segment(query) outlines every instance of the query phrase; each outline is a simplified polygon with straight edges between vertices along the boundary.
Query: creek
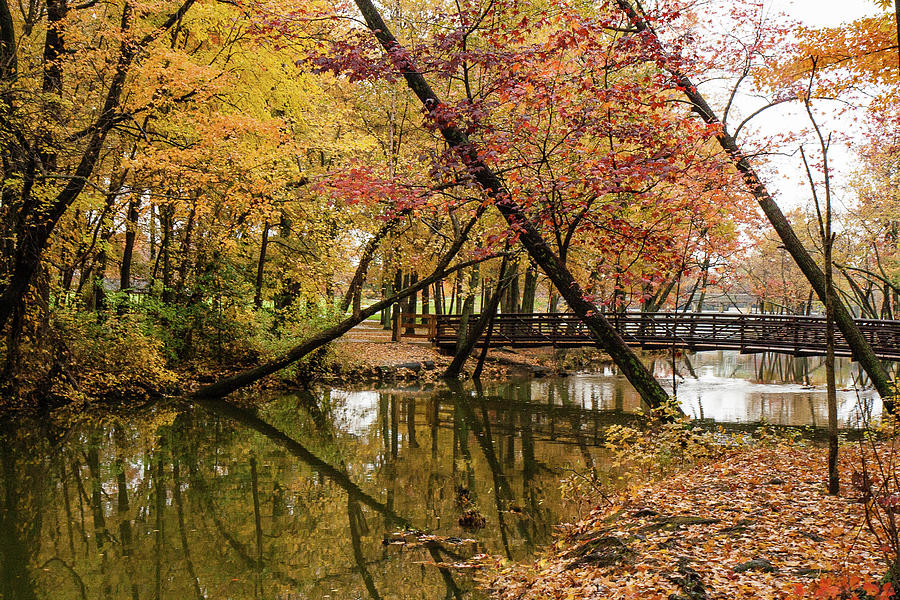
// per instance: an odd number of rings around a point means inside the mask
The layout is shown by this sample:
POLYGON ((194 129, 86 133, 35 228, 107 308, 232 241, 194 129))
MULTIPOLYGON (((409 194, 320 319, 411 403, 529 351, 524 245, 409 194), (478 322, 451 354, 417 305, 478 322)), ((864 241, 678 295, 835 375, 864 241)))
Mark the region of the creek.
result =
MULTIPOLYGON (((610 365, 597 371, 565 377, 486 383, 478 391, 469 384, 456 391, 425 385, 318 387, 308 393, 190 405, 168 402, 114 414, 5 420, 0 441, 0 474, 4 492, 0 517, 0 597, 19 600, 92 598, 381 599, 483 598, 468 568, 444 568, 481 551, 518 560, 530 558, 553 539, 557 524, 575 519, 590 508, 564 496, 559 480, 568 473, 604 465, 604 427, 636 420, 641 401, 610 365)), ((822 359, 709 351, 680 358, 675 365, 674 388, 687 415, 737 429, 763 421, 777 425, 822 427, 827 423, 822 359)), ((842 425, 851 428, 859 405, 877 414, 881 406, 854 366, 839 360, 839 413, 842 425)), ((667 359, 646 357, 658 378, 673 389, 672 365, 667 359)))

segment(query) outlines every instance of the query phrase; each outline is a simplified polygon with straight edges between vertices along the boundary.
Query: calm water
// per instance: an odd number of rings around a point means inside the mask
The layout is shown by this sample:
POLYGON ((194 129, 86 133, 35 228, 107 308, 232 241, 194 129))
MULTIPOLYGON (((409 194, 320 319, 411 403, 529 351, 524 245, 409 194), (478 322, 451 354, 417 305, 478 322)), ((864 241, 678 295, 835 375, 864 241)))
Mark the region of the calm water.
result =
MULTIPOLYGON (((434 566, 462 561, 477 550, 523 559, 551 540, 555 523, 575 518, 583 508, 562 498, 558 481, 567 469, 603 464, 602 437, 604 425, 631 419, 640 402, 611 368, 603 373, 487 386, 480 394, 470 389, 455 393, 414 386, 373 390, 319 389, 310 394, 284 396, 252 409, 217 403, 189 406, 174 404, 157 405, 129 414, 71 421, 6 422, 0 441, 0 473, 4 492, 0 502, 0 597, 8 600, 102 598, 238 599, 479 598, 468 571, 434 566), (478 543, 423 542, 409 533, 404 544, 384 544, 407 527, 478 543), (466 510, 474 510, 486 520, 483 529, 465 530, 458 522, 466 510)), ((826 419, 821 361, 705 352, 676 364, 675 389, 689 415, 723 421, 821 425, 826 419)), ((840 393, 841 416, 847 423, 858 401, 855 391, 840 393)), ((848 365, 841 364, 841 388, 863 383, 848 365)), ((672 387, 672 366, 660 359, 652 367, 672 387)))

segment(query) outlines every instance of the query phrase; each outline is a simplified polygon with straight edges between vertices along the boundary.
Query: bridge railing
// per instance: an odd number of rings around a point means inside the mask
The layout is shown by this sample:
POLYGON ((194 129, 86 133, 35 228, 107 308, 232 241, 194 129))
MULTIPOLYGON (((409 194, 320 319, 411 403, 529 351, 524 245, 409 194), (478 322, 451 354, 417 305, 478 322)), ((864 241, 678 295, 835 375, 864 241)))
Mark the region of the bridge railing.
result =
MULTIPOLYGON (((733 349, 747 352, 776 351, 800 354, 820 354, 824 352, 826 329, 825 318, 816 316, 716 313, 675 313, 671 312, 637 313, 606 313, 607 318, 628 344, 651 348, 675 346, 688 349, 733 349)), ((575 347, 594 343, 589 330, 576 315, 564 313, 547 314, 498 314, 494 320, 491 345, 575 347)), ((900 321, 864 320, 856 321, 862 333, 880 357, 900 360, 900 321)), ((434 329, 431 339, 438 346, 448 348, 456 344, 462 319, 459 315, 439 315, 434 317, 434 329)), ((840 331, 835 331, 836 351, 839 355, 850 356, 851 352, 840 331)), ((479 315, 472 315, 468 325, 470 335, 479 315)))
POLYGON ((400 313, 393 323, 394 336, 399 342, 403 337, 412 338, 423 338, 433 341, 436 337, 437 324, 436 315, 432 314, 408 313, 400 313))

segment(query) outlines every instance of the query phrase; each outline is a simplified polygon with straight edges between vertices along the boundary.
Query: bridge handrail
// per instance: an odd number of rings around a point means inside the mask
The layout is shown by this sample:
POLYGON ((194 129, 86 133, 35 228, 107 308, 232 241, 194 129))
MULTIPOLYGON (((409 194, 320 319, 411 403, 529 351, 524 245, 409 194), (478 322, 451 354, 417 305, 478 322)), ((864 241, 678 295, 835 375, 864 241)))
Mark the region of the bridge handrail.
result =
MULTIPOLYGON (((674 345, 687 348, 704 347, 732 348, 753 351, 765 348, 804 353, 811 353, 824 346, 825 318, 817 315, 780 315, 747 313, 679 312, 644 312, 606 313, 607 318, 628 343, 656 346, 674 345)), ((494 319, 495 338, 491 344, 548 345, 578 345, 591 339, 590 332, 577 315, 570 313, 500 313, 494 319)), ((872 319, 856 319, 857 324, 880 356, 900 359, 900 321, 872 319)), ((447 346, 455 342, 461 322, 461 315, 436 315, 432 341, 439 345, 447 346)), ((849 355, 849 348, 838 330, 835 340, 843 355, 849 355)), ((470 322, 473 326, 479 315, 470 315, 470 322)))

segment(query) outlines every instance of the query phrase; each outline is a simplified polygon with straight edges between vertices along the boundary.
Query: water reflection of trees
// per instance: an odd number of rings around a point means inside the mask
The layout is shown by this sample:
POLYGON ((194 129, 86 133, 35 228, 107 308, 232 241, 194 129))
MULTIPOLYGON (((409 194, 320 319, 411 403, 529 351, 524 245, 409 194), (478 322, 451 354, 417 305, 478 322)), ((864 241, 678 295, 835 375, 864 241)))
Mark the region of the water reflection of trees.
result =
POLYGON ((385 393, 378 396, 376 421, 363 433, 351 433, 335 425, 336 398, 287 397, 256 412, 225 402, 206 402, 200 407, 158 406, 135 417, 82 422, 50 432, 22 422, 6 426, 0 438, 3 490, 0 518, 2 573, 0 592, 4 598, 276 598, 317 597, 325 590, 338 589, 337 597, 361 595, 373 598, 462 597, 473 587, 470 580, 448 570, 422 566, 417 561, 440 562, 456 558, 434 545, 424 547, 420 557, 382 546, 383 534, 409 525, 458 535, 456 489, 465 485, 488 518, 488 528, 475 534, 493 551, 519 558, 550 538, 560 501, 556 475, 546 466, 582 462, 595 440, 583 431, 593 417, 570 406, 546 411, 519 389, 518 397, 385 393))

